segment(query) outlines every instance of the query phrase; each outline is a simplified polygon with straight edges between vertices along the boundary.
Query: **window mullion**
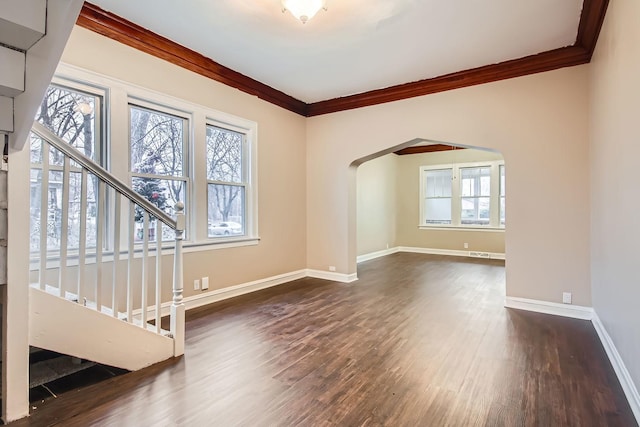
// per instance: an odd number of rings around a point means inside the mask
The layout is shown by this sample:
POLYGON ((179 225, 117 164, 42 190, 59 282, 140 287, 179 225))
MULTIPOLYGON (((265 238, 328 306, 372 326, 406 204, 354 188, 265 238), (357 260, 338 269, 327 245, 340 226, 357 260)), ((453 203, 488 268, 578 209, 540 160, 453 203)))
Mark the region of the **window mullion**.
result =
POLYGON ((496 162, 492 162, 490 171, 491 171, 490 177, 491 181, 490 190, 490 227, 498 227, 500 222, 500 214, 499 210, 500 200, 499 189, 500 183, 499 168, 499 164, 496 162))
POLYGON ((457 164, 452 169, 452 179, 451 183, 452 189, 452 226, 459 227, 461 224, 461 191, 460 168, 457 164))

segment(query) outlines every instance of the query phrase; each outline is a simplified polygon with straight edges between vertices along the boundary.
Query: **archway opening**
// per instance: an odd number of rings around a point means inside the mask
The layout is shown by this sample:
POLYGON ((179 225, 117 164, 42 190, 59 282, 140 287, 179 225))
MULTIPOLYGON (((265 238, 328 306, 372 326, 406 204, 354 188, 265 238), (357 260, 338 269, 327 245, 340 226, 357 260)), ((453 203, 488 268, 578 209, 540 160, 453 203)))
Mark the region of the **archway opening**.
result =
POLYGON ((503 155, 495 150, 430 140, 416 139, 354 161, 352 167, 355 177, 353 210, 352 223, 356 231, 355 248, 351 252, 356 258, 357 263, 398 252, 408 252, 490 259, 505 259, 506 211, 506 167, 503 155))

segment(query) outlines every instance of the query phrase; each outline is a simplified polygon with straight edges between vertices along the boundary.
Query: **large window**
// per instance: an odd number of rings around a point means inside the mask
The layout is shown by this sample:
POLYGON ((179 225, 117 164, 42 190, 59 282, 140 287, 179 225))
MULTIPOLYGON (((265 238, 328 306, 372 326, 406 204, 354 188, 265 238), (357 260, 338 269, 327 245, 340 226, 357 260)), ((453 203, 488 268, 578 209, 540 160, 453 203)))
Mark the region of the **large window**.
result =
MULTIPOLYGON (((36 119, 83 154, 100 164, 121 181, 130 183, 131 188, 170 216, 175 216, 175 204, 180 201, 185 204, 186 227, 184 239, 189 251, 258 244, 257 145, 257 124, 252 121, 108 77, 60 64, 54 81, 48 90, 38 111, 36 119)), ((32 256, 37 258, 44 226, 46 230, 48 256, 54 258, 62 240, 63 184, 64 157, 32 134, 31 139, 31 221, 30 232, 32 256), (47 189, 42 186, 44 174, 48 177, 47 189)), ((98 180, 88 173, 86 194, 82 196, 82 171, 72 160, 70 166, 68 249, 79 248, 83 239, 90 253, 95 247, 98 233, 98 180), (84 196, 86 211, 86 236, 80 236, 81 215, 84 210, 80 203, 84 196)), ((152 215, 149 219, 147 237, 152 241, 175 240, 175 233, 168 227, 162 227, 162 236, 158 234, 157 221, 152 215)), ((107 209, 107 217, 103 219, 105 250, 116 241, 111 231, 115 224, 114 211, 107 209)), ((144 212, 137 208, 134 216, 135 238, 139 242, 144 239, 144 212)), ((128 230, 121 229, 120 242, 124 250, 128 230)), ((113 192, 108 190, 104 204, 114 204, 113 192)))
POLYGON ((420 226, 431 227, 464 227, 497 228, 504 227, 505 221, 505 197, 504 187, 505 178, 503 162, 488 162, 480 164, 453 164, 421 167, 421 183, 420 226))
MULTIPOLYGON (((35 119, 86 156, 100 164, 104 164, 103 119, 104 91, 89 86, 58 80, 58 84, 50 85, 37 112, 35 119)), ((30 156, 31 160, 30 181, 30 246, 32 251, 37 250, 39 246, 42 226, 47 228, 47 250, 59 250, 61 237, 63 201, 62 196, 63 191, 62 184, 64 155, 44 142, 38 137, 31 133, 30 142, 30 156), (48 186, 44 199, 42 185, 45 162, 48 170, 48 186), (42 208, 46 210, 43 223, 42 208)), ((68 240, 68 249, 79 248, 81 204, 81 174, 78 165, 71 161, 70 168, 68 240)), ((97 212, 97 179, 89 174, 87 189, 87 212, 86 233, 87 247, 95 247, 97 212)))
POLYGON ((218 126, 208 125, 206 135, 206 160, 208 204, 207 208, 208 224, 208 237, 225 237, 242 236, 246 234, 246 194, 249 183, 247 161, 246 135, 238 131, 218 126))
MULTIPOLYGON (((188 131, 188 119, 166 112, 137 105, 130 104, 129 108, 130 116, 130 168, 132 188, 156 206, 169 214, 173 214, 175 204, 179 201, 185 202, 188 178, 184 161, 186 148, 186 135, 188 131)), ((136 238, 140 241, 143 237, 143 213, 141 209, 137 209, 135 216, 136 226, 136 238)), ((156 241, 156 220, 152 218, 149 229, 149 240, 156 241)), ((176 237, 168 227, 164 227, 162 240, 170 240, 176 237)))

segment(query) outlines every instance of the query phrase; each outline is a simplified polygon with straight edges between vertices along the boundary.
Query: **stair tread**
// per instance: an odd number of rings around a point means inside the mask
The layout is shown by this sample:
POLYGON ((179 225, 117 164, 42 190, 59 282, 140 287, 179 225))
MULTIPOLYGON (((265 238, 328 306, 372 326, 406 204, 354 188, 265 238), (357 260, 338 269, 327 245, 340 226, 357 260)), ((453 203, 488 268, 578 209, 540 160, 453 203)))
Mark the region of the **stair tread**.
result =
POLYGON ((83 361, 80 363, 75 363, 73 357, 65 355, 35 363, 30 365, 30 388, 45 384, 68 375, 75 373, 96 365, 96 362, 87 361, 83 361))

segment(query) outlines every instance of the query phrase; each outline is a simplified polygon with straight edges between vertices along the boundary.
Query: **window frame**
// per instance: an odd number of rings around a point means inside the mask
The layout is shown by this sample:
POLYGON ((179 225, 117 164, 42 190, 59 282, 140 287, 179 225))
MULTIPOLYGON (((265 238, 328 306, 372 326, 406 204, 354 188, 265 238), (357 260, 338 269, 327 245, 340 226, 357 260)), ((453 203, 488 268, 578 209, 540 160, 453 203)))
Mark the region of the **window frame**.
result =
POLYGON ((56 77, 93 87, 103 88, 108 92, 105 98, 104 123, 106 131, 104 137, 108 170, 124 182, 130 182, 129 147, 129 116, 128 105, 131 101, 135 104, 161 111, 161 107, 167 108, 169 114, 188 115, 191 120, 184 163, 189 172, 188 187, 185 194, 187 202, 185 206, 186 231, 183 246, 185 253, 258 245, 260 241, 258 226, 259 222, 258 195, 258 147, 259 141, 258 124, 253 120, 218 110, 212 107, 216 102, 210 102, 206 105, 174 96, 162 91, 152 89, 61 62, 56 71, 56 77), (208 239, 207 234, 207 203, 205 162, 199 160, 206 157, 206 123, 238 130, 245 133, 247 141, 248 183, 246 198, 246 226, 245 235, 230 239, 208 239), (110 159, 126 159, 127 161, 110 162, 110 159))
POLYGON ((499 212, 498 217, 499 223, 501 227, 505 227, 506 221, 506 170, 504 162, 498 166, 498 178, 499 182, 498 201, 498 206, 499 212), (504 210, 502 207, 503 205, 502 201, 504 198, 504 210), (504 221, 501 219, 504 213, 504 221), (504 175, 504 184, 502 179, 504 175))
MULTIPOLYGON (((109 128, 110 92, 108 87, 77 79, 55 75, 47 87, 54 86, 64 90, 80 93, 92 97, 99 102, 94 102, 94 123, 93 130, 94 134, 93 161, 109 171, 110 159, 109 155, 110 149, 109 128)), ((65 166, 49 164, 48 168, 50 173, 54 172, 62 174, 65 166)), ((104 220, 105 235, 109 235, 112 219, 108 214, 104 220)), ((43 169, 44 157, 41 163, 35 163, 30 160, 30 171, 43 169)), ((79 247, 68 247, 68 257, 77 256, 79 247)), ((39 252, 30 249, 30 257, 31 263, 39 259, 39 252)), ((113 239, 105 239, 103 243, 106 250, 111 250, 113 246, 113 239)), ((47 253, 52 254, 47 258, 56 258, 60 250, 48 249, 47 253)), ((70 173, 78 173, 82 171, 71 163, 70 168, 70 173)), ((86 248, 95 250, 95 246, 90 245, 86 248)), ((108 198, 104 201, 109 205, 111 203, 108 198)), ((51 196, 51 187, 47 193, 51 196)))
MULTIPOLYGON (((208 242, 224 245, 235 242, 255 242, 259 241, 258 232, 257 203, 258 199, 257 186, 257 123, 222 113, 207 116, 204 129, 205 135, 205 141, 204 145, 205 153, 203 164, 205 172, 205 189, 206 199, 204 233, 208 242), (235 236, 221 237, 209 236, 208 232, 209 200, 208 185, 213 184, 226 184, 226 183, 208 179, 206 170, 207 166, 206 145, 206 130, 208 125, 243 134, 242 159, 242 184, 244 188, 244 234, 235 236)), ((236 182, 231 185, 241 185, 236 182)))
MULTIPOLYGON (((205 132, 209 127, 213 127, 232 132, 242 135, 241 150, 241 177, 239 182, 213 180, 209 178, 208 173, 206 175, 206 187, 207 203, 206 207, 207 225, 205 232, 208 239, 215 241, 231 241, 244 239, 248 234, 248 223, 247 218, 249 215, 248 209, 247 194, 249 194, 250 188, 249 155, 247 134, 245 129, 240 128, 209 119, 206 123, 205 132), (211 201, 209 197, 209 185, 222 185, 242 187, 243 191, 243 234, 234 236, 218 236, 209 234, 209 210, 211 207, 211 201)), ((205 142, 205 152, 208 152, 208 140, 206 137, 205 142)), ((208 158, 205 155, 205 173, 207 169, 208 158)))
MULTIPOLYGON (((128 159, 127 168, 129 184, 133 190, 133 182, 134 178, 146 178, 170 181, 184 182, 184 190, 183 203, 188 208, 191 198, 191 189, 193 178, 190 173, 191 169, 191 150, 190 150, 193 121, 193 119, 189 113, 177 108, 170 107, 162 103, 157 103, 129 95, 127 99, 126 105, 128 121, 127 156, 128 159), (135 172, 132 170, 133 162, 131 154, 131 131, 132 107, 170 116, 178 118, 183 121, 182 137, 182 175, 160 175, 135 172)), ((190 218, 188 215, 186 218, 184 239, 188 241, 190 236, 190 218)), ((142 244, 142 241, 136 241, 136 245, 142 244)), ((167 242, 171 240, 163 240, 163 242, 167 242)))
POLYGON ((500 223, 500 166, 504 167, 504 160, 489 161, 427 165, 419 167, 419 177, 420 181, 419 190, 419 222, 418 226, 420 229, 461 230, 504 231, 505 225, 500 223), (490 168, 490 219, 487 225, 475 224, 462 224, 462 205, 461 170, 470 168, 490 168), (435 170, 452 170, 451 207, 451 224, 438 224, 426 222, 426 209, 425 204, 426 198, 426 172, 435 170))

